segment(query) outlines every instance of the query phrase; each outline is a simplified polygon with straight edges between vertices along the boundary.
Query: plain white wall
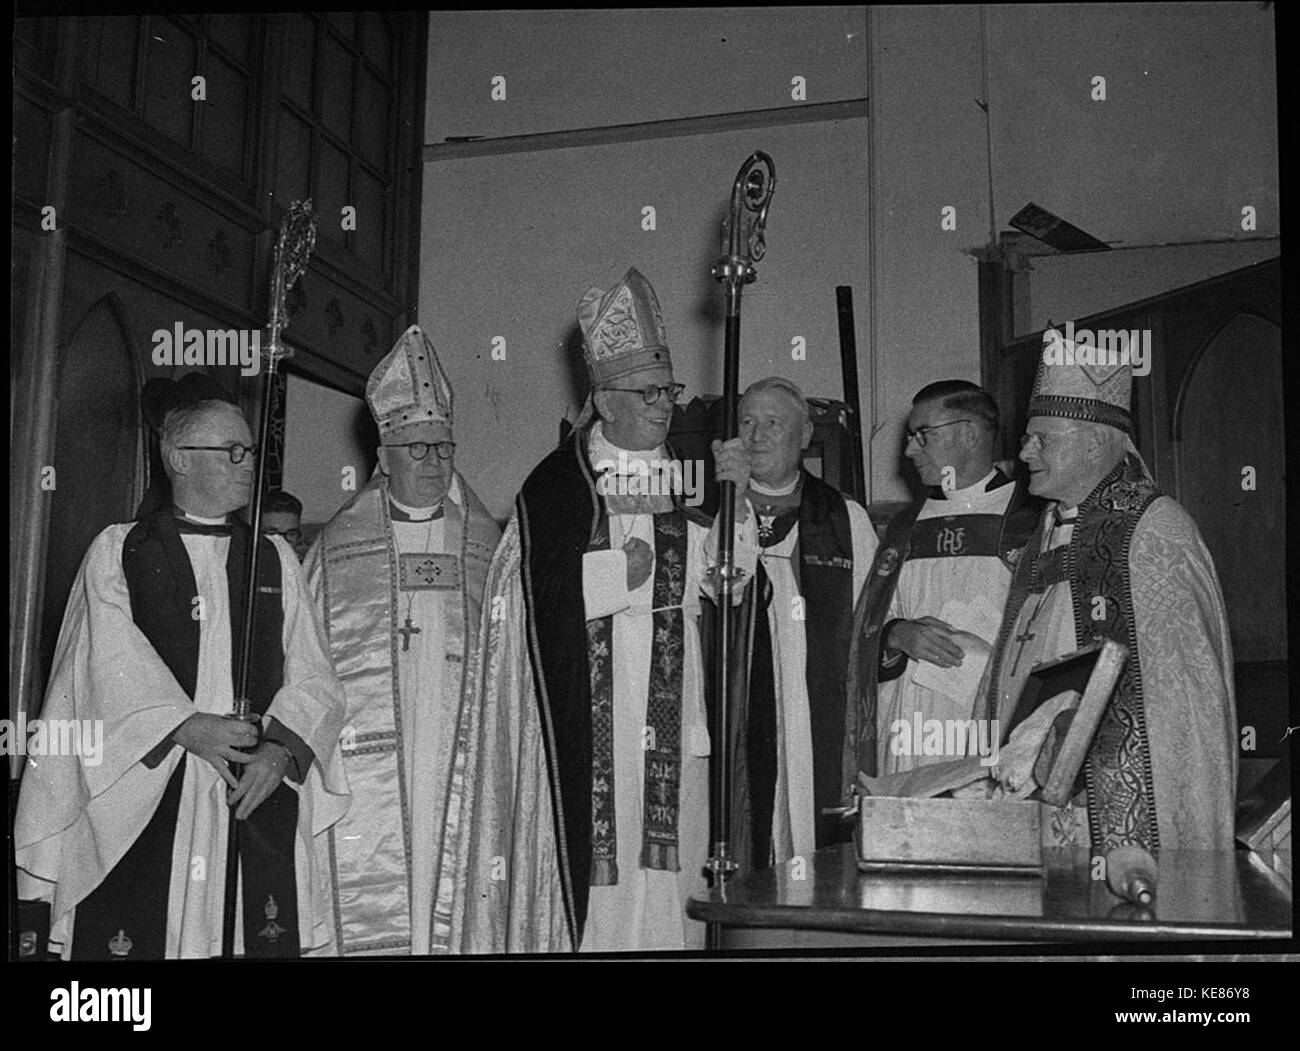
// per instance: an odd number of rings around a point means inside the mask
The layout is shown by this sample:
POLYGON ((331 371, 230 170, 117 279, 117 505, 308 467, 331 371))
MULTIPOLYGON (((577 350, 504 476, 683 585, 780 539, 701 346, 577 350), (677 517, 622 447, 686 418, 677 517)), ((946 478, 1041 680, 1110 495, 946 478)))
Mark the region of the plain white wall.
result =
POLYGON ((791 81, 795 75, 806 79, 806 102, 821 103, 865 96, 865 7, 802 7, 560 11, 554 10, 433 12, 430 16, 426 142, 437 143, 449 136, 501 137, 792 106, 791 81), (492 77, 505 77, 506 97, 498 102, 491 97, 492 77))
MULTIPOLYGON (((878 432, 870 445, 872 502, 910 498, 902 473, 901 438, 914 393, 926 384, 942 379, 980 380, 977 269, 970 252, 988 241, 989 224, 985 135, 982 114, 972 101, 980 93, 978 9, 970 7, 889 7, 873 11, 875 81, 871 112, 875 121, 876 329, 878 432), (955 208, 956 229, 943 229, 943 208, 955 208)), ((859 347, 865 376, 870 345, 863 342, 859 347)))
POLYGON ((708 271, 721 252, 720 227, 736 172, 753 149, 773 156, 778 182, 768 225, 768 253, 757 268, 760 278, 743 292, 741 382, 776 373, 792 378, 813 396, 842 397, 835 285, 855 285, 860 341, 866 332, 865 121, 848 120, 426 164, 425 215, 422 234, 420 323, 431 336, 454 386, 459 465, 493 513, 504 515, 528 472, 557 442, 559 418, 577 408, 586 392, 576 326, 576 306, 588 287, 610 288, 633 265, 645 274, 659 295, 678 380, 688 385, 686 397, 722 391, 723 307, 721 290, 708 271), (642 229, 644 207, 655 208, 655 230, 642 229), (806 342, 806 360, 792 358, 795 336, 806 342), (493 360, 495 337, 505 339, 505 360, 493 360))
POLYGON ((1274 236, 1280 233, 1275 15, 1261 3, 1114 3, 991 6, 989 10, 989 69, 997 214, 1002 224, 1030 199, 1107 243, 1128 246, 1218 238, 1274 236), (1243 206, 1257 209, 1257 230, 1241 229, 1243 206), (1092 78, 1105 76, 1107 101, 1092 100, 1092 78))
MULTIPOLYGON (((772 210, 770 254, 746 298, 746 346, 770 355, 796 322, 833 333, 833 284, 854 284, 864 405, 870 354, 877 357, 881 430, 871 448, 872 501, 905 497, 898 456, 901 425, 916 389, 938 378, 979 379, 976 250, 990 240, 990 204, 980 47, 986 31, 995 230, 1030 200, 1104 240, 1128 247, 1173 241, 1276 236, 1279 232, 1275 47, 1272 13, 1253 4, 988 5, 975 5, 873 8, 855 7, 576 12, 460 12, 431 14, 426 139, 526 134, 791 105, 789 78, 806 76, 809 103, 871 96, 876 256, 874 299, 866 294, 865 120, 860 141, 810 159, 773 149, 782 183, 772 210), (837 196, 808 211, 817 182, 858 192, 850 209, 837 196), (491 77, 507 77, 507 101, 490 100, 491 77), (1240 229, 1241 207, 1257 208, 1257 230, 1240 229), (1107 101, 1091 99, 1093 76, 1106 76, 1107 101), (943 207, 956 208, 957 230, 940 229, 943 207), (874 64, 874 87, 867 82, 867 46, 874 64)), ((699 218, 720 203, 754 136, 740 136, 697 154, 698 172, 686 179, 676 139, 650 143, 644 173, 613 186, 601 174, 623 174, 636 147, 615 146, 426 163, 420 311, 458 384, 458 417, 474 438, 462 464, 495 512, 505 510, 521 478, 554 441, 554 422, 574 395, 557 361, 580 292, 638 262, 661 290, 683 380, 706 382, 707 327, 690 322, 689 296, 704 296, 717 237, 699 218), (528 351, 499 376, 484 371, 485 334, 518 333, 528 351), (642 202, 659 206, 659 234, 629 229, 642 202), (566 230, 563 247, 529 240, 566 230), (658 235, 657 256, 637 252, 658 235), (638 199, 664 189, 664 202, 638 199)), ((1103 267, 1082 285, 1117 305, 1130 300, 1123 253, 1061 265, 1061 275, 1103 267)), ((1053 290, 1049 263, 1036 276, 1032 316, 1070 298, 1053 290)), ((812 392, 839 391, 838 371, 809 360, 812 392)), ((789 139, 823 151, 827 138, 804 124, 789 139)))

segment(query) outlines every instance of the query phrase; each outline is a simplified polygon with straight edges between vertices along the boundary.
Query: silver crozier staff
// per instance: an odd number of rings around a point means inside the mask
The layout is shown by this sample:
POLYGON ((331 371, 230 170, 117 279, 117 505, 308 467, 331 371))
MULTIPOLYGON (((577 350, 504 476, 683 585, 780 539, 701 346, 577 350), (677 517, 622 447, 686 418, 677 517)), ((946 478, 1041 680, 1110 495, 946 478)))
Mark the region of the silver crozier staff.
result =
MULTIPOLYGON (((774 165, 769 155, 757 150, 743 164, 733 184, 729 218, 724 231, 724 255, 711 269, 712 276, 721 282, 726 294, 725 342, 722 441, 736 438, 741 299, 742 287, 758 278, 754 265, 765 253, 764 231, 769 204, 776 185, 774 165)), ((731 598, 744 585, 734 564, 735 484, 723 481, 721 487, 718 521, 719 535, 717 593, 718 614, 713 657, 716 715, 712 735, 713 768, 711 831, 712 852, 708 864, 715 889, 721 890, 724 880, 738 868, 730 853, 731 785, 730 724, 731 652, 737 636, 731 598)), ((718 924, 709 924, 707 945, 712 950, 721 949, 721 930, 718 924)))
MULTIPOLYGON (((267 340, 263 347, 264 367, 260 418, 257 442, 257 461, 249 522, 251 530, 246 563, 243 627, 236 669, 234 711, 228 717, 257 724, 261 717, 252 711, 248 691, 258 594, 257 582, 261 532, 262 505, 266 481, 266 451, 270 435, 270 420, 276 368, 282 358, 290 356, 279 340, 281 332, 289 323, 286 301, 287 293, 305 271, 316 241, 316 218, 309 200, 292 202, 282 220, 275 249, 270 294, 270 317, 267 340)), ((233 958, 239 866, 239 835, 241 822, 237 821, 232 807, 228 824, 222 943, 222 958, 233 958)))

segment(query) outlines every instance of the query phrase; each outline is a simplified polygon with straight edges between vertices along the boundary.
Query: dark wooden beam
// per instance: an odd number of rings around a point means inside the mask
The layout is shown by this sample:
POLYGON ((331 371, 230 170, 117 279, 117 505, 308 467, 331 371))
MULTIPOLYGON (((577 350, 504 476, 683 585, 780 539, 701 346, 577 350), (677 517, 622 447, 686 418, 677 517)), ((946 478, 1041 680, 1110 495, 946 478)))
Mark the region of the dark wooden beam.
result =
POLYGON ((424 144, 422 151, 424 162, 428 162, 546 150, 604 145, 795 124, 864 118, 870 114, 866 97, 844 101, 667 120, 525 135, 450 141, 424 144))

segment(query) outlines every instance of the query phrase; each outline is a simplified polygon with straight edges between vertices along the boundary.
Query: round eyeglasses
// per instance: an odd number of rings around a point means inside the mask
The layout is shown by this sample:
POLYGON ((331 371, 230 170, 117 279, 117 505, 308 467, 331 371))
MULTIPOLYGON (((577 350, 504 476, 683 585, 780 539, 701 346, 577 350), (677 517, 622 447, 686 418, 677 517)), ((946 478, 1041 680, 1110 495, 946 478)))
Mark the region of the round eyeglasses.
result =
POLYGON ((612 391, 640 394, 646 405, 654 405, 662 395, 666 395, 671 403, 676 403, 685 389, 686 384, 678 383, 666 385, 649 385, 643 388, 622 388, 606 387, 601 389, 612 391))
POLYGON ((227 453, 232 464, 237 465, 241 463, 247 455, 256 455, 258 446, 246 446, 240 443, 235 443, 227 446, 206 446, 188 445, 176 446, 177 450, 198 451, 219 451, 227 453))
POLYGON ((457 443, 449 441, 441 441, 432 443, 424 442, 394 443, 385 447, 390 448, 406 448, 412 460, 420 461, 426 458, 430 449, 435 449, 439 460, 451 460, 457 443))

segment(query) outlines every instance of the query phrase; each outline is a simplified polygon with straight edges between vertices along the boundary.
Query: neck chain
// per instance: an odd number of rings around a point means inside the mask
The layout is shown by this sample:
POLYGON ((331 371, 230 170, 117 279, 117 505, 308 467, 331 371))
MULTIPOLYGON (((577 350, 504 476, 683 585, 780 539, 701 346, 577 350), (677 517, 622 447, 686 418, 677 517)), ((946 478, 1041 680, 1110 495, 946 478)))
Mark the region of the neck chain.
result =
POLYGON ((1014 640, 1019 644, 1011 672, 1013 679, 1017 671, 1020 660, 1027 644, 1037 637, 1037 632, 1031 630, 1048 599, 1057 585, 1053 584, 1045 588, 1039 599, 1038 603, 1021 633, 1014 636, 1014 640))
MULTIPOLYGON (((1014 677, 1024 650, 1029 641, 1037 638, 1037 632, 1032 630, 1038 617, 1057 586, 1064 581, 1053 575, 1050 583, 1045 583, 1037 604, 1022 632, 1014 636, 1014 640, 1020 644, 1010 673, 1014 677)), ((1053 552, 1069 546, 1069 541, 1052 548, 1051 541, 1058 526, 1049 531, 1048 548, 1040 553, 1036 560, 1041 559, 1053 552)), ((1074 517, 1063 524, 1074 525, 1074 517)), ((1033 572, 1036 577, 1039 566, 1035 566, 1033 572)))
MULTIPOLYGON (((404 629, 399 629, 408 632, 418 632, 420 629, 412 624, 413 603, 417 592, 413 590, 408 593, 408 598, 404 629)), ((423 546, 424 552, 428 551, 434 525, 439 520, 436 516, 429 519, 425 542, 423 546)), ((404 636, 405 644, 404 649, 409 649, 410 633, 404 636)))

